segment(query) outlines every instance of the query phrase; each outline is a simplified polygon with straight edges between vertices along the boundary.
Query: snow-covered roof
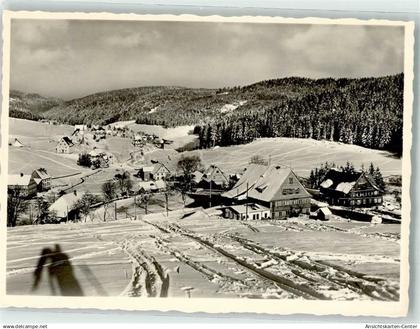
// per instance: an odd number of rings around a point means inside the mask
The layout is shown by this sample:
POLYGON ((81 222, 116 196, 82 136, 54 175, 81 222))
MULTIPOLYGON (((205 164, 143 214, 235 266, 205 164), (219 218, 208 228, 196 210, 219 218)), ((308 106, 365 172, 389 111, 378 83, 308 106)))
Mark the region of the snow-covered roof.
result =
POLYGON ((204 174, 203 173, 199 171, 196 171, 192 173, 194 182, 198 183, 199 182, 200 182, 204 174))
POLYGON ((146 167, 142 167, 143 172, 152 172, 154 170, 154 166, 144 166, 146 167))
POLYGON ((154 166, 153 167, 152 173, 154 174, 158 172, 161 168, 164 168, 168 173, 169 171, 169 170, 163 163, 159 163, 154 166))
POLYGON ((333 215, 332 214, 331 210, 327 207, 321 207, 323 208, 319 208, 316 212, 317 213, 322 212, 325 216, 329 215, 333 215))
POLYGON ((352 182, 344 182, 340 183, 336 186, 336 190, 345 193, 343 194, 348 194, 351 190, 355 184, 356 182, 354 181, 352 182))
POLYGON ((8 175, 8 185, 21 186, 28 186, 30 182, 31 178, 31 175, 11 174, 13 175, 8 175))
POLYGON ((356 183, 358 182, 364 177, 369 184, 376 189, 380 190, 376 184, 374 180, 368 173, 364 172, 346 172, 342 170, 335 168, 331 168, 326 174, 323 179, 322 183, 320 185, 321 188, 332 190, 346 194, 350 192, 356 183))
POLYGON ((74 130, 78 129, 82 131, 83 130, 87 130, 87 125, 82 125, 78 124, 80 125, 75 125, 74 128, 74 130))
POLYGON ((321 187, 325 188, 329 188, 332 184, 333 186, 333 181, 331 179, 327 179, 320 184, 321 186, 321 187))
POLYGON ((47 171, 46 170, 38 169, 33 172, 36 172, 39 178, 43 180, 44 179, 48 179, 52 177, 47 173, 47 171))
POLYGON ((246 193, 248 187, 248 197, 268 202, 275 200, 290 199, 290 194, 283 194, 282 186, 289 176, 294 178, 292 188, 296 190, 298 185, 299 187, 298 193, 293 193, 293 198, 306 197, 311 196, 299 182, 297 178, 290 168, 274 165, 269 166, 256 164, 251 164, 247 169, 243 175, 231 190, 221 195, 230 198, 235 198, 246 193))
POLYGON ((77 202, 83 197, 84 193, 85 192, 76 192, 78 193, 71 192, 73 193, 69 193, 62 196, 58 199, 49 207, 49 211, 53 212, 57 215, 55 216, 62 218, 67 216, 67 212, 71 211, 74 207, 77 202))
POLYGON ((101 153, 96 150, 91 150, 88 154, 90 155, 88 156, 95 157, 101 155, 99 154, 101 153))
POLYGON ((226 183, 229 181, 225 174, 223 172, 218 166, 214 165, 210 165, 205 171, 203 180, 204 179, 209 182, 210 182, 210 180, 216 183, 217 184, 221 184, 226 183))
POLYGON ((143 188, 144 190, 149 191, 155 189, 164 189, 166 186, 165 182, 162 180, 158 180, 156 181, 145 181, 147 182, 142 181, 137 183, 137 188, 139 189, 143 188))
POLYGON ((68 136, 64 136, 60 139, 63 140, 67 145, 72 146, 74 145, 71 139, 71 138, 68 137, 68 136))

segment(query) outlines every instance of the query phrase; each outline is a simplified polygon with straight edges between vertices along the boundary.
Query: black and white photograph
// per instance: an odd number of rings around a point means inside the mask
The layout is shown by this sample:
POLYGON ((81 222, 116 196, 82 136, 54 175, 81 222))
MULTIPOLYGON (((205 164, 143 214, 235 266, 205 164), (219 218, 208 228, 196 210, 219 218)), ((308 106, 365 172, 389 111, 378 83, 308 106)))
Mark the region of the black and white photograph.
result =
POLYGON ((268 305, 267 313, 302 312, 379 314, 385 316, 404 315, 408 302, 408 241, 412 94, 413 26, 410 22, 263 18, 253 19, 172 16, 96 15, 8 12, 4 19, 6 28, 3 76, 2 155, 2 220, 4 259, 5 301, 13 306, 42 305, 68 306, 73 299, 79 308, 85 300, 101 300, 100 308, 124 308, 119 300, 135 309, 172 301, 171 308, 208 302, 232 312, 236 305, 268 305), (287 305, 303 302, 291 312, 287 305))

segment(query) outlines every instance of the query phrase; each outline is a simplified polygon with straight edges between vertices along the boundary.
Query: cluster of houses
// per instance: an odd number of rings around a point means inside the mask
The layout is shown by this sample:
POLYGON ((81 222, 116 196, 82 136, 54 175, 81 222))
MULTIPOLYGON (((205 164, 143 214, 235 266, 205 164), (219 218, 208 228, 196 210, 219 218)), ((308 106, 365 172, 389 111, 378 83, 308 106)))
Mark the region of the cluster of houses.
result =
MULTIPOLYGON (((323 207, 319 207, 315 214, 319 219, 329 219, 331 215, 330 206, 338 206, 348 209, 367 207, 375 207, 382 204, 384 191, 379 188, 372 177, 364 171, 350 173, 334 168, 330 169, 321 181, 317 195, 310 194, 290 167, 278 165, 250 164, 241 174, 231 175, 226 175, 218 166, 212 165, 202 171, 195 171, 192 176, 192 190, 189 195, 200 200, 210 201, 210 206, 219 206, 225 218, 244 220, 285 219, 302 214, 310 215, 311 211, 312 199, 317 198, 325 203, 323 207)), ((44 168, 39 168, 30 175, 21 174, 8 176, 8 192, 19 190, 20 197, 31 199, 39 192, 51 190, 51 177, 44 168)), ((139 169, 135 175, 138 179, 133 187, 133 191, 141 191, 158 192, 166 189, 166 183, 175 176, 165 164, 160 162, 155 162, 139 169)), ((73 211, 72 205, 82 197, 83 193, 74 192, 64 195, 50 206, 50 210, 55 212, 58 217, 69 217, 69 212, 73 211)), ((103 156, 101 152, 91 151, 90 156, 94 159, 101 161, 103 156)))
MULTIPOLYGON (((283 219, 301 214, 310 214, 312 196, 306 189, 291 169, 287 167, 276 165, 269 165, 251 164, 236 184, 228 191, 222 194, 227 206, 223 208, 224 217, 228 218, 245 220, 254 219, 283 219)), ((352 208, 378 206, 382 204, 384 191, 379 188, 372 177, 364 171, 349 173, 332 167, 324 176, 319 187, 319 198, 332 206, 340 206, 352 208)), ((331 211, 327 206, 318 209, 315 215, 321 219, 329 219, 331 211)))
MULTIPOLYGON (((250 164, 242 174, 226 175, 218 166, 212 165, 202 171, 193 172, 192 190, 188 195, 204 206, 213 206, 220 205, 225 218, 245 220, 274 219, 284 219, 301 214, 311 214, 311 200, 315 197, 325 202, 324 205, 352 208, 371 207, 382 205, 384 191, 379 188, 372 177, 364 171, 350 173, 334 168, 330 169, 321 181, 318 196, 311 195, 290 167, 275 165, 250 164)), ((171 173, 165 165, 160 163, 150 166, 145 166, 138 171, 137 176, 144 182, 160 182, 165 181, 171 177, 171 173)), ((315 215, 320 219, 329 219, 332 211, 326 206, 316 210, 315 215)))
POLYGON ((8 192, 19 192, 19 196, 23 198, 30 198, 36 196, 38 192, 42 192, 47 191, 51 188, 51 177, 44 168, 40 168, 33 171, 31 175, 22 173, 18 174, 8 174, 8 192))
MULTIPOLYGON (((160 138, 154 134, 150 134, 141 132, 136 133, 124 125, 106 125, 108 126, 94 125, 89 126, 81 124, 82 125, 75 125, 73 132, 70 136, 62 136, 58 141, 56 147, 56 153, 63 154, 69 154, 74 153, 74 146, 80 144, 84 144, 88 134, 96 143, 108 136, 115 136, 132 139, 133 146, 141 148, 145 146, 147 143, 152 144, 159 148, 164 148, 165 144, 171 144, 172 141, 160 138)), ((13 143, 20 147, 20 141, 16 140, 13 143)))

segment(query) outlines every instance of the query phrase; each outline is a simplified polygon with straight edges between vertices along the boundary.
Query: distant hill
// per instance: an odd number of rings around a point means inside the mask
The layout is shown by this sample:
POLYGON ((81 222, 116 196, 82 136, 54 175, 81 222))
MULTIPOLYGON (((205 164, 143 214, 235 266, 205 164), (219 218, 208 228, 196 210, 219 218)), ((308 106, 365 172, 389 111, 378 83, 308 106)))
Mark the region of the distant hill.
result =
POLYGON ((44 97, 40 95, 32 93, 26 93, 19 91, 15 90, 11 90, 9 94, 9 114, 11 117, 34 120, 37 120, 43 117, 43 113, 61 104, 62 103, 61 99, 44 97))
POLYGON ((94 123, 107 124, 117 121, 134 120, 138 123, 155 124, 171 127, 183 125, 196 125, 195 133, 200 134, 200 148, 247 143, 259 137, 289 137, 322 139, 360 145, 371 148, 386 149, 401 155, 402 148, 403 80, 403 74, 383 77, 354 79, 311 79, 294 77, 262 81, 247 86, 217 89, 200 89, 156 86, 125 89, 103 92, 72 100, 58 103, 50 102, 39 111, 45 117, 72 124, 79 123, 94 123))

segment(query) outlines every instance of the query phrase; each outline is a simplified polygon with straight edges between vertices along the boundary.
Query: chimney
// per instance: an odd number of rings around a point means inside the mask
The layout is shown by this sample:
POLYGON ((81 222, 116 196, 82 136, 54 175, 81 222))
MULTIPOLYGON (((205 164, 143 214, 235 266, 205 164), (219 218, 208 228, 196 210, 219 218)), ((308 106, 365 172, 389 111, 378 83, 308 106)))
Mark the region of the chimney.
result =
POLYGON ((25 175, 22 173, 20 173, 20 177, 23 177, 25 175))
POLYGON ((77 191, 75 189, 73 192, 76 197, 77 195, 77 191))

